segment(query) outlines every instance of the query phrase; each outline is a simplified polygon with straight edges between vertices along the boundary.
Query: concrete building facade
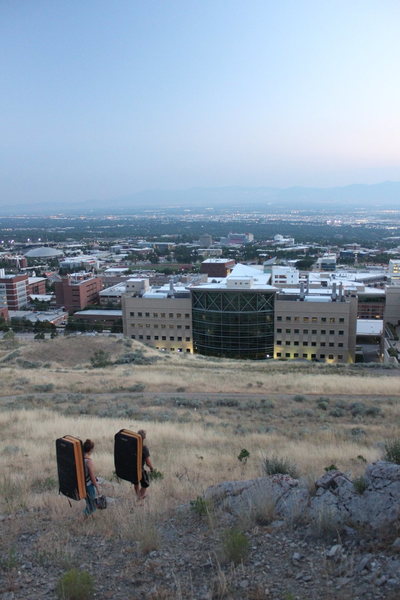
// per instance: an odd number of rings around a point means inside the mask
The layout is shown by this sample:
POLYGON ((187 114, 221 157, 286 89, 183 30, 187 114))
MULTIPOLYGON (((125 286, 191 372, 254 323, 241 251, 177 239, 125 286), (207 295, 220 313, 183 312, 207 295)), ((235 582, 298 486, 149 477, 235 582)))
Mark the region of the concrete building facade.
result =
POLYGON ((276 298, 275 305, 275 330, 274 359, 304 359, 325 362, 354 362, 355 356, 357 317, 357 299, 355 295, 326 296, 298 294, 285 294, 279 293, 276 298))

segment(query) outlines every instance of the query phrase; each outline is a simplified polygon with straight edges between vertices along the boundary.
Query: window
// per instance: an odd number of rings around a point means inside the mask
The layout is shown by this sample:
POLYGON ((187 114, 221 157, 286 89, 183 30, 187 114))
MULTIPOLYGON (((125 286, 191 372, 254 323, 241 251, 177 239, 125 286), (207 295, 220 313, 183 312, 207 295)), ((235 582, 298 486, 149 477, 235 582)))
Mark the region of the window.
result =
POLYGON ((303 353, 302 357, 303 355, 303 358, 307 359, 308 358, 308 354, 307 353, 303 353))
POLYGON ((321 334, 324 335, 326 334, 326 330, 321 330, 321 334))
POLYGON ((304 329, 303 332, 303 334, 308 334, 308 329, 304 329))
POLYGON ((142 317, 142 312, 138 312, 138 317, 142 317))
POLYGON ((156 318, 158 318, 158 313, 153 313, 153 317, 156 318))
POLYGON ((176 318, 181 318, 182 316, 182 314, 181 313, 177 313, 176 316, 176 318))
POLYGON ((131 323, 131 327, 135 327, 135 323, 131 323))
POLYGON ((321 317, 321 322, 326 322, 327 318, 326 320, 326 317, 321 317))
POLYGON ((290 358, 291 354, 290 356, 290 353, 285 353, 285 357, 288 358, 290 358))
POLYGON ((275 355, 278 357, 281 357, 281 352, 279 352, 275 355))
POLYGON ((177 329, 182 329, 182 325, 177 325, 177 329))
POLYGON ((318 334, 317 333, 317 330, 313 330, 310 332, 314 335, 318 334))
POLYGON ((285 332, 289 334, 290 334, 291 330, 292 329, 286 329, 285 332))
POLYGON ((145 315, 145 317, 150 317, 150 313, 148 312, 146 312, 145 315))
POLYGON ((333 342, 329 342, 329 347, 334 347, 334 343, 333 342))
POLYGON ((303 318, 303 322, 309 322, 309 317, 305 316, 303 318))
POLYGON ((189 325, 185 325, 185 329, 190 329, 190 326, 189 325))
POLYGON ((343 359, 343 355, 338 355, 338 359, 341 360, 343 359))
POLYGON ((166 313, 161 313, 161 318, 165 318, 166 317, 166 313))
POLYGON ((338 347, 343 347, 343 343, 341 342, 339 342, 338 345, 338 347))
POLYGON ((154 324, 154 328, 158 328, 159 327, 158 324, 154 324))
POLYGON ((150 328, 151 325, 150 324, 146 324, 145 326, 146 328, 150 328))
POLYGON ((339 323, 344 323, 344 319, 345 320, 342 316, 340 319, 339 317, 339 323))
POLYGON ((166 341, 166 336, 162 336, 162 340, 166 341))
POLYGON ((161 324, 161 328, 164 329, 166 328, 166 325, 165 324, 161 324))
POLYGON ((186 313, 185 316, 185 318, 190 318, 190 314, 186 313))
POLYGON ((151 340, 151 336, 149 335, 147 335, 146 338, 147 340, 151 340))
POLYGON ((178 335, 177 339, 178 341, 182 341, 182 337, 179 337, 178 335))
POLYGON ((157 334, 155 337, 154 335, 154 340, 159 340, 159 336, 157 334))
POLYGON ((169 313, 169 318, 173 318, 174 317, 173 313, 169 313))
POLYGON ((314 340, 312 343, 311 341, 311 346, 315 347, 316 346, 316 342, 314 340))
POLYGON ((282 316, 277 316, 277 321, 282 321, 282 316))
POLYGON ((299 317, 297 316, 295 316, 294 319, 295 322, 298 322, 299 321, 299 317))
POLYGON ((281 328, 277 328, 276 331, 278 333, 282 333, 282 329, 281 328))
POLYGON ((318 321, 317 317, 312 317, 312 322, 317 322, 318 321))
POLYGON ((291 316, 286 316, 286 321, 291 321, 291 316))
POLYGON ((170 336, 169 339, 170 341, 174 341, 175 340, 174 336, 170 336))
POLYGON ((281 340, 277 340, 276 344, 278 345, 282 345, 282 341, 281 340))
POLYGON ((130 312, 130 316, 133 317, 135 316, 135 313, 134 312, 130 312))
POLYGON ((326 343, 325 342, 321 342, 320 345, 321 347, 325 347, 326 345, 326 343))
POLYGON ((139 323, 138 326, 139 328, 143 328, 143 323, 139 323))
POLYGON ((329 354, 328 357, 329 359, 333 359, 334 357, 334 355, 333 354, 329 354))
POLYGON ((339 330, 338 334, 340 335, 344 335, 344 330, 339 330))
POLYGON ((299 329, 295 329, 294 332, 295 334, 299 334, 299 329))
POLYGON ((311 359, 316 359, 316 354, 311 354, 311 359))
POLYGON ((320 358, 323 359, 325 359, 325 354, 320 354, 320 358))
POLYGON ((139 339, 142 340, 143 340, 143 335, 139 335, 139 339))
POLYGON ((293 356, 294 358, 298 358, 299 354, 298 353, 294 353, 293 356))
POLYGON ((335 323, 335 317, 330 317, 329 320, 330 323, 335 323))
POLYGON ((308 346, 308 341, 304 341, 303 344, 303 346, 308 346))
POLYGON ((286 346, 290 346, 290 341, 286 341, 285 344, 286 346))
POLYGON ((186 337, 185 340, 186 342, 190 342, 190 337, 186 337))
POLYGON ((133 339, 136 339, 136 335, 131 335, 132 340, 133 339))
POLYGON ((329 330, 329 334, 332 335, 336 334, 335 333, 335 331, 333 330, 329 330))
POLYGON ((299 341, 294 341, 294 346, 299 346, 299 341))

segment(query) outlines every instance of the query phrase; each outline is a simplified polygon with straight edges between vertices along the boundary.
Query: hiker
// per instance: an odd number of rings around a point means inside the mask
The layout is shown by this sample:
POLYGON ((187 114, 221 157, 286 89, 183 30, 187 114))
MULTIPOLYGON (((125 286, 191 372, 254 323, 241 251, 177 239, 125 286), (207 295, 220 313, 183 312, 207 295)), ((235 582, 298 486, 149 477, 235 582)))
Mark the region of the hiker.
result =
POLYGON ((86 517, 94 513, 96 509, 95 499, 96 491, 99 496, 99 488, 96 477, 94 473, 94 468, 93 461, 91 457, 94 447, 94 442, 88 439, 83 443, 85 473, 85 481, 87 493, 86 502, 86 506, 84 510, 84 514, 86 517))
MULTIPOLYGON (((147 446, 143 444, 142 449, 142 478, 140 481, 140 483, 134 484, 135 491, 139 500, 145 499, 147 488, 149 487, 150 483, 148 472, 144 467, 147 465, 152 473, 153 467, 150 458, 150 454, 149 450, 147 446)), ((138 433, 142 438, 143 443, 146 438, 146 432, 143 430, 139 430, 138 433)))

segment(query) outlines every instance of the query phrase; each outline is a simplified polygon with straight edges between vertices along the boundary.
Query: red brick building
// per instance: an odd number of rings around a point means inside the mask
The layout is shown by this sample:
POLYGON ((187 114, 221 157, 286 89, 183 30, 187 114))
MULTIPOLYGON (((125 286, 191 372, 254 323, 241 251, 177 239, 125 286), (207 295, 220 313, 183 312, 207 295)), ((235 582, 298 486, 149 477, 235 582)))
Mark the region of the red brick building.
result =
POLYGON ((80 273, 62 277, 60 281, 55 282, 56 306, 63 306, 70 312, 82 310, 89 305, 99 304, 99 293, 103 287, 102 278, 91 276, 85 273, 80 273))
POLYGON ((212 277, 223 278, 227 277, 230 273, 235 265, 235 260, 231 259, 221 258, 209 259, 205 260, 201 263, 200 272, 202 273, 206 273, 208 277, 212 277))
POLYGON ((42 295, 46 294, 46 279, 42 277, 29 277, 28 282, 27 291, 28 295, 42 295))
POLYGON ((0 300, 3 299, 2 301, 4 305, 6 304, 9 310, 19 310, 27 305, 28 301, 27 289, 28 281, 28 274, 11 274, 7 275, 3 272, 0 277, 0 300))

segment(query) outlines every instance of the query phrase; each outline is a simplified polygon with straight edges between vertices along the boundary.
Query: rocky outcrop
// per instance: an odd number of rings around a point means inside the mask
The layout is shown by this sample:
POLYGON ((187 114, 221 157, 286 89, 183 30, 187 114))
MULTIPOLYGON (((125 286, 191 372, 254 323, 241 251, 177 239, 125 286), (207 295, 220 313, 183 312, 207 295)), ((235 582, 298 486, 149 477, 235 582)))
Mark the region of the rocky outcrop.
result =
POLYGON ((336 470, 329 471, 315 482, 315 491, 310 491, 304 483, 287 475, 277 475, 250 480, 225 482, 207 489, 205 499, 213 503, 214 507, 221 512, 237 517, 253 513, 255 517, 264 518, 291 520, 302 518, 310 522, 316 522, 322 519, 329 520, 334 524, 352 525, 369 527, 376 530, 391 526, 400 520, 400 465, 381 461, 367 466, 364 477, 354 482, 343 472, 336 470))

